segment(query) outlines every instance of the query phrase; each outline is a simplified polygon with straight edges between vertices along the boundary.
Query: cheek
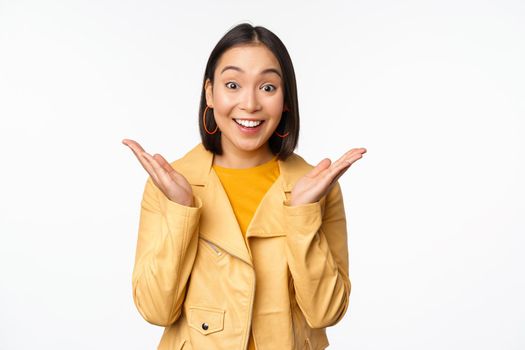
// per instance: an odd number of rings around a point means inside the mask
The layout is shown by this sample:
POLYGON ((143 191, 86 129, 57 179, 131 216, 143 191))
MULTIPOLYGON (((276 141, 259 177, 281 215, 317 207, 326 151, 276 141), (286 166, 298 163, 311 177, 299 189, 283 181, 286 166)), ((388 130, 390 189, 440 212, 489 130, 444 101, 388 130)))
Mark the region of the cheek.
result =
POLYGON ((272 99, 271 103, 268 104, 268 113, 274 117, 276 118, 280 118, 282 114, 283 110, 284 99, 282 97, 272 99))
POLYGON ((235 103, 234 99, 230 96, 221 94, 219 94, 215 96, 214 101, 215 109, 222 114, 226 113, 230 110, 232 109, 235 104, 235 103))

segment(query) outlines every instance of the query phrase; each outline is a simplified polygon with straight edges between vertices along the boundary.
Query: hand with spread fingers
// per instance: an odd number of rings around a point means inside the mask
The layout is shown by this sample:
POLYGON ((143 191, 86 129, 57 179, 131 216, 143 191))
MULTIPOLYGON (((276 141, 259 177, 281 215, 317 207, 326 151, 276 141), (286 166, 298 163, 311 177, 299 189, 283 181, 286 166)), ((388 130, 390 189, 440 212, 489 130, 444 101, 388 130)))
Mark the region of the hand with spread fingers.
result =
POLYGON ((154 183, 163 193, 169 200, 185 206, 194 206, 191 186, 184 176, 173 169, 169 163, 159 154, 151 155, 144 151, 140 144, 133 140, 125 139, 121 142, 130 148, 144 168, 150 175, 154 183))
POLYGON ((366 150, 365 148, 354 148, 344 154, 343 156, 333 163, 327 158, 323 159, 317 166, 301 178, 297 182, 292 190, 291 197, 289 205, 293 206, 305 204, 314 203, 318 201, 330 191, 337 181, 348 169, 352 164, 362 157, 366 150))

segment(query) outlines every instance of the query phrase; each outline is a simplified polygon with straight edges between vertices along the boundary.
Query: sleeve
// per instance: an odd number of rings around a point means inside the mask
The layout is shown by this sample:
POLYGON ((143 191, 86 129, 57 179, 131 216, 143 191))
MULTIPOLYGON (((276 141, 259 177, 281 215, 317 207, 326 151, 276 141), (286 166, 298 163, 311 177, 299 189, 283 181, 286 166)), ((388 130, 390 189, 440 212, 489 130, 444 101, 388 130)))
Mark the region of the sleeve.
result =
POLYGON ((323 328, 336 324, 345 314, 349 304, 349 298, 351 287, 348 270, 348 254, 346 221, 344 205, 340 186, 338 181, 325 198, 324 213, 322 207, 323 198, 318 202, 295 206, 287 206, 288 200, 284 204, 284 215, 288 229, 286 252, 290 271, 293 281, 297 302, 304 315, 307 322, 312 328, 323 328))
POLYGON ((185 295, 187 281, 191 273, 197 251, 199 222, 202 204, 200 199, 194 195, 194 207, 183 206, 168 199, 156 186, 149 177, 146 183, 141 205, 139 228, 134 267, 132 277, 133 299, 138 310, 144 319, 153 324, 161 326, 167 326, 175 322, 180 315, 185 295))

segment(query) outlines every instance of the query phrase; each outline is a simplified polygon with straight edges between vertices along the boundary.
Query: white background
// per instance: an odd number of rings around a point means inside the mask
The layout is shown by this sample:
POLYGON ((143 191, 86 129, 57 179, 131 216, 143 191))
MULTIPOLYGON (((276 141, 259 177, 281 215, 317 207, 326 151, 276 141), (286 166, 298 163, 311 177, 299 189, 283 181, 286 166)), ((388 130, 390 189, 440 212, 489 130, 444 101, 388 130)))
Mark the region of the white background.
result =
POLYGON ((0 0, 0 349, 155 349, 163 329, 143 321, 132 301, 131 278, 138 225, 139 206, 146 174, 129 149, 120 143, 123 138, 138 139, 148 151, 161 153, 170 160, 178 159, 199 141, 197 115, 204 66, 214 45, 231 27, 244 21, 269 28, 284 41, 292 57, 297 75, 302 126, 298 153, 312 164, 325 157, 335 158, 351 147, 367 147, 368 153, 341 178, 348 220, 352 288, 351 306, 343 321, 328 330, 332 349, 525 349, 525 219, 525 2, 517 1, 263 1, 64 1, 0 0))

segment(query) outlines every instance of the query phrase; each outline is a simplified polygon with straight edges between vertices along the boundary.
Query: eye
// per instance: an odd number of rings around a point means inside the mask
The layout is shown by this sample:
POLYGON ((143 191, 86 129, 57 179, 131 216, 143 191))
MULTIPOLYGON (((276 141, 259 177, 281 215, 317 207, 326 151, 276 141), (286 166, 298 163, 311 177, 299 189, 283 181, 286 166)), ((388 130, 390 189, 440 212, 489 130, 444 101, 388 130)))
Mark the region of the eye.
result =
POLYGON ((267 92, 271 92, 276 90, 276 87, 270 84, 268 85, 263 86, 263 89, 267 92))
POLYGON ((228 82, 224 85, 229 89, 235 89, 237 86, 238 85, 234 82, 230 82, 232 81, 228 82))

